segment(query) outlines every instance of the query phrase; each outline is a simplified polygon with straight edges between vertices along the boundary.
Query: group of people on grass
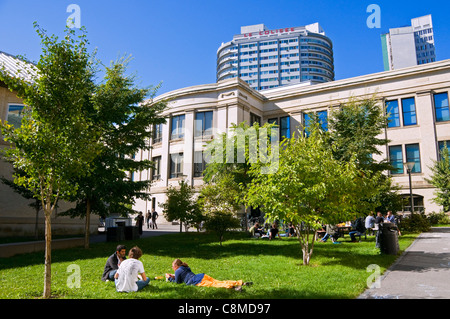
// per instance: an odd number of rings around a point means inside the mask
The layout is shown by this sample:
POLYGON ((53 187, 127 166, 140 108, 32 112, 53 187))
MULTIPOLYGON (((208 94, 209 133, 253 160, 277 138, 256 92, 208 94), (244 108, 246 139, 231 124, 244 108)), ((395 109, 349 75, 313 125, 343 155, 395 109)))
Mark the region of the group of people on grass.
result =
POLYGON ((274 221, 269 229, 266 231, 264 227, 263 227, 257 222, 249 229, 250 235, 253 237, 264 238, 271 240, 278 238, 285 237, 292 237, 296 236, 296 233, 295 228, 292 223, 290 223, 284 233, 280 232, 279 227, 278 221, 274 221))
MULTIPOLYGON (((357 242, 356 237, 363 235, 367 232, 373 232, 374 230, 378 230, 379 225, 385 223, 390 223, 397 224, 395 217, 392 213, 392 211, 388 211, 385 217, 381 212, 377 212, 376 217, 371 211, 366 218, 361 217, 357 218, 352 222, 343 223, 335 225, 326 225, 326 231, 324 237, 319 241, 326 242, 330 237, 333 243, 338 243, 338 238, 342 236, 342 232, 338 231, 340 226, 351 226, 351 230, 349 233, 350 238, 352 242, 357 242)), ((400 232, 398 229, 398 233, 400 236, 400 232)))
MULTIPOLYGON (((140 291, 149 284, 150 278, 146 275, 143 264, 139 259, 143 254, 141 249, 136 246, 131 248, 128 253, 128 259, 126 253, 126 247, 123 245, 118 245, 115 252, 107 259, 102 277, 102 281, 114 281, 117 292, 132 292, 140 291)), ((186 263, 176 258, 172 263, 173 274, 165 273, 166 282, 173 282, 179 284, 183 283, 187 285, 193 285, 201 287, 210 287, 234 289, 238 291, 242 291, 242 286, 250 286, 253 282, 244 282, 241 280, 224 280, 226 281, 217 280, 204 273, 195 274, 186 263)), ((165 277, 155 277, 155 279, 162 279, 165 277)))

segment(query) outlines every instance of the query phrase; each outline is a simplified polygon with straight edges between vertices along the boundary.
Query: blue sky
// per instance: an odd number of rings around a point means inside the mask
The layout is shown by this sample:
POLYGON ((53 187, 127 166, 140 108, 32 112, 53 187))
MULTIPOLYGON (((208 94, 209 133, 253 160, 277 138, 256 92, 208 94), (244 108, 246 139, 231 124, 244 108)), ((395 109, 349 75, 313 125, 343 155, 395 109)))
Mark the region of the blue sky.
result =
POLYGON ((34 20, 51 34, 62 35, 69 14, 66 10, 69 4, 78 4, 81 10, 81 24, 86 27, 92 48, 98 48, 97 57, 106 64, 122 56, 131 54, 133 58, 129 65, 129 71, 138 76, 140 86, 156 85, 163 82, 158 94, 184 87, 215 82, 216 52, 221 43, 230 41, 235 34, 240 34, 240 26, 264 23, 270 29, 301 26, 318 21, 334 44, 335 74, 336 80, 383 71, 380 34, 391 28, 409 25, 412 18, 432 13, 437 60, 450 59, 450 25, 448 17, 450 10, 450 1, 357 1, 319 0, 315 1, 287 0, 270 1, 262 0, 195 1, 93 0, 89 1, 79 0, 0 0, 0 50, 15 55, 25 55, 29 60, 38 61, 41 50, 40 41, 33 27, 34 20), (371 3, 380 6, 381 28, 368 28, 366 21, 370 14, 366 10, 371 3))

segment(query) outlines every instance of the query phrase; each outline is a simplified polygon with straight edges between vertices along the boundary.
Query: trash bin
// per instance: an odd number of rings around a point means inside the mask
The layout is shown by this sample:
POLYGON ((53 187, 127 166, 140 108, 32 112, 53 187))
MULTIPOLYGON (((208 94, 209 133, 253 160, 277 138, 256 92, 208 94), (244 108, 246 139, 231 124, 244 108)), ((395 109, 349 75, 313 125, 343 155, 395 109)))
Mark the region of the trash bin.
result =
POLYGON ((398 234, 397 225, 390 223, 384 223, 379 225, 379 230, 380 234, 379 241, 380 249, 381 253, 392 255, 397 255, 399 251, 398 234))
POLYGON ((108 242, 112 241, 114 242, 121 241, 125 240, 125 227, 121 226, 116 226, 118 227, 111 227, 107 228, 107 240, 108 242))
POLYGON ((138 227, 132 226, 126 226, 125 229, 125 238, 126 240, 130 240, 139 239, 140 237, 138 227))

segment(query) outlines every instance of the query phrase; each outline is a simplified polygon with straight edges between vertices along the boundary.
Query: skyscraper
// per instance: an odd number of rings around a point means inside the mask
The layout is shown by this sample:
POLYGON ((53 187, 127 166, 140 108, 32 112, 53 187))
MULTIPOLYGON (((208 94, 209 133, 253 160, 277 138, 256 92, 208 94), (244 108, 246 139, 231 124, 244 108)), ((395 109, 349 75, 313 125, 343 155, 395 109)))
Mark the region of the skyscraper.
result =
POLYGON ((261 90, 307 81, 314 83, 322 83, 334 80, 334 67, 332 43, 318 23, 304 26, 270 30, 263 24, 254 25, 241 27, 241 34, 234 36, 232 42, 222 43, 217 52, 217 81, 235 77, 239 77, 249 84, 254 89, 261 90))
POLYGON ((417 18, 411 19, 411 26, 389 29, 389 33, 383 34, 381 36, 384 70, 392 70, 436 61, 435 45, 431 14, 417 18))

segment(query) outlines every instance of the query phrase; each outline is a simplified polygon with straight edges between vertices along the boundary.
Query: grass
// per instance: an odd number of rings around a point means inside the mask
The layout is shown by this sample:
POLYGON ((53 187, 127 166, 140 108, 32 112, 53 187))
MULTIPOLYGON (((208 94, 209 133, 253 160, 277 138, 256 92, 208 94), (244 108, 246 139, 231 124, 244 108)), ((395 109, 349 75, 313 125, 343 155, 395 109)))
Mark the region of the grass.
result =
MULTIPOLYGON (((92 244, 90 249, 78 248, 67 250, 53 250, 52 255, 52 294, 55 298, 68 299, 205 299, 300 299, 316 298, 325 299, 354 299, 367 288, 367 278, 372 274, 366 271, 368 265, 377 263, 383 273, 399 256, 383 255, 375 247, 375 237, 371 236, 359 243, 351 243, 347 234, 341 244, 316 242, 314 253, 309 266, 301 266, 301 250, 297 238, 285 238, 273 241, 249 238, 242 233, 230 233, 221 247, 215 236, 210 234, 193 232, 173 234, 124 242, 128 249, 137 244, 145 253, 141 258, 148 276, 152 279, 156 276, 162 276, 167 272, 172 272, 171 265, 173 259, 179 258, 188 263, 195 273, 205 273, 219 280, 236 280, 253 281, 253 286, 247 287, 240 293, 233 290, 189 286, 169 283, 164 280, 151 280, 149 286, 138 292, 128 293, 116 293, 113 282, 104 282, 100 280, 107 257, 113 253, 117 243, 106 243, 92 244), (80 288, 70 288, 68 281, 74 273, 67 271, 69 266, 74 264, 79 266, 81 277, 80 288)), ((40 252, 0 259, 0 299, 30 299, 41 298, 43 291, 44 267, 44 253, 40 252)), ((404 251, 419 234, 404 234, 399 238, 400 250, 404 251)))

